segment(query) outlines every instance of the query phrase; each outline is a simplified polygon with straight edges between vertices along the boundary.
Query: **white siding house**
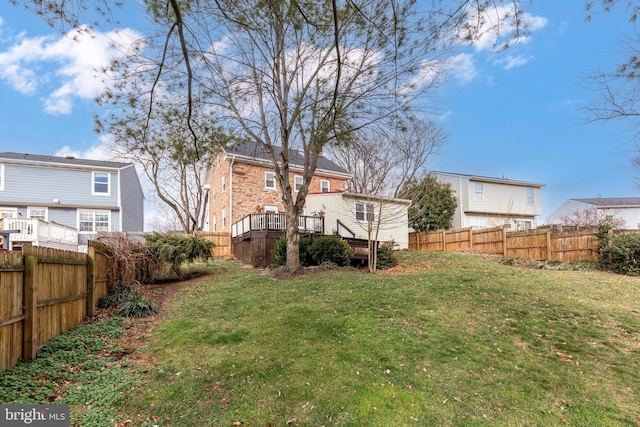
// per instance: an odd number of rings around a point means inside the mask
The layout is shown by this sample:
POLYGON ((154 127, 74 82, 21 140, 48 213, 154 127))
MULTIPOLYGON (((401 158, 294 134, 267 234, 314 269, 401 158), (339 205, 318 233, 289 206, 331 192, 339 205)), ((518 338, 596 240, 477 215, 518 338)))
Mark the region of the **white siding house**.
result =
POLYGON ((541 191, 544 186, 543 184, 523 181, 444 172, 432 172, 440 182, 449 183, 457 200, 457 206, 452 225, 453 228, 462 228, 471 227, 477 229, 499 226, 505 226, 512 230, 517 230, 535 228, 537 224, 537 217, 542 214, 541 191))
POLYGON ((622 228, 627 229, 636 229, 640 228, 640 197, 620 197, 618 198, 598 198, 568 199, 550 214, 548 221, 549 224, 559 224, 563 222, 563 217, 571 214, 577 211, 583 211, 589 209, 595 209, 603 214, 598 216, 605 217, 609 215, 622 219, 625 223, 622 228))
POLYGON ((377 225, 379 218, 380 222, 378 241, 383 242, 393 242, 396 249, 408 249, 408 207, 412 203, 408 200, 377 197, 347 192, 326 192, 324 193, 312 193, 307 195, 305 207, 305 215, 324 215, 325 223, 325 234, 333 234, 337 233, 345 237, 354 237, 360 239, 368 239, 368 231, 369 219, 373 219, 373 226, 377 225), (346 228, 355 234, 355 236, 350 235, 346 228))

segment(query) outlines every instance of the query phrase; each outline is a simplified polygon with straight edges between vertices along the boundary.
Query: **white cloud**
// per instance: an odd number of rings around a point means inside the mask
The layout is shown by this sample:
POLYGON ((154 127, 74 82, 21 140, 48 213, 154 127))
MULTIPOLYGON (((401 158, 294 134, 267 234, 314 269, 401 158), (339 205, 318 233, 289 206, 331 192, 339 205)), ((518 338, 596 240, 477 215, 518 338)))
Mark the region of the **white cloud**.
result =
POLYGON ((463 84, 468 83, 477 77, 478 73, 472 55, 466 53, 462 53, 450 58, 449 63, 449 68, 455 78, 459 80, 463 84))
POLYGON ((86 159, 95 160, 118 161, 114 156, 113 152, 108 148, 108 144, 104 142, 105 138, 101 138, 103 142, 99 145, 95 145, 85 150, 72 149, 70 146, 65 146, 55 152, 54 156, 64 157, 69 156, 86 159))
POLYGON ((105 83, 100 77, 100 69, 107 67, 112 59, 118 56, 122 49, 126 49, 137 39, 141 37, 137 32, 128 29, 103 33, 92 31, 85 27, 79 27, 60 37, 47 36, 28 38, 23 32, 13 40, 14 45, 0 53, 0 79, 21 93, 27 95, 35 95, 39 90, 48 91, 43 95, 44 109, 49 114, 71 114, 74 102, 79 99, 92 100, 106 89, 105 83))
POLYGON ((507 70, 524 65, 529 62, 534 58, 529 55, 509 55, 509 56, 495 60, 493 64, 501 65, 506 70, 507 70))

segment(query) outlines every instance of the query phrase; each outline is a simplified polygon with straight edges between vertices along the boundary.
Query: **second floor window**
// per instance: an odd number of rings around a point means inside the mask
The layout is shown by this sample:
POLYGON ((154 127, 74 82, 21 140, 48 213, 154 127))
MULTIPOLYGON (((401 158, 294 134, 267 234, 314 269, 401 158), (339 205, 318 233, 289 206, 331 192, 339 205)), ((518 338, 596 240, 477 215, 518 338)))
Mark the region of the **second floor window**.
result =
POLYGON ((222 192, 223 194, 226 190, 226 175, 223 175, 221 179, 221 184, 222 192))
POLYGON ((484 199, 484 192, 483 183, 475 183, 475 200, 478 201, 483 201, 484 199))
POLYGON ((106 172, 92 172, 92 178, 93 183, 92 188, 92 194, 97 195, 110 195, 110 174, 106 172))
POLYGON ((534 189, 532 188, 527 188, 527 204, 534 204, 534 189))
POLYGON ((330 192, 330 181, 328 180, 321 180, 320 183, 321 192, 323 193, 327 193, 330 192))
POLYGON ((275 172, 265 172, 265 184, 264 184, 266 189, 276 189, 275 178, 275 172))
POLYGON ((301 190, 303 183, 303 177, 301 176, 294 176, 294 188, 295 192, 299 192, 301 190))

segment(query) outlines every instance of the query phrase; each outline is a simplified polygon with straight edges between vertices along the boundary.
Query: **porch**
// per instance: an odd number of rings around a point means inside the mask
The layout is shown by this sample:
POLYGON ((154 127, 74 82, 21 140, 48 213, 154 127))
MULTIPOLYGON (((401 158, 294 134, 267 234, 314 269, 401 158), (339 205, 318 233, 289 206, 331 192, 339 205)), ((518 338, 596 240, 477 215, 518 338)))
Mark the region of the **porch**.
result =
POLYGON ((74 251, 78 251, 78 231, 74 228, 52 222, 29 218, 0 218, 0 231, 8 231, 0 234, 7 235, 9 238, 3 237, 3 247, 12 250, 20 249, 24 245, 40 246, 74 251))
MULTIPOLYGON (((259 267, 266 267, 274 263, 273 252, 275 243, 286 231, 286 215, 282 213, 252 213, 231 225, 232 243, 232 254, 244 263, 259 267)), ((318 237, 325 235, 325 220, 324 216, 300 216, 298 220, 298 228, 301 238, 305 238, 310 244, 318 237)), ((355 234, 338 219, 335 234, 347 241, 354 251, 352 259, 362 261, 368 259, 368 241, 355 238, 355 234)))

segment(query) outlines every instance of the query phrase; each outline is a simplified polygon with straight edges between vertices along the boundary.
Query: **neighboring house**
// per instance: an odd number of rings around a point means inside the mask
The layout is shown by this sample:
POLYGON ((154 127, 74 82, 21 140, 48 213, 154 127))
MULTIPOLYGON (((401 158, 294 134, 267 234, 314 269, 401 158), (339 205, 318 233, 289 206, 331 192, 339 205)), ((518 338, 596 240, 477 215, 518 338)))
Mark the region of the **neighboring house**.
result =
POLYGON ((544 184, 506 179, 444 172, 433 172, 439 181, 449 183, 457 200, 457 206, 452 225, 453 228, 463 228, 470 227, 477 229, 499 226, 504 226, 512 230, 522 230, 536 228, 536 218, 542 214, 541 195, 541 190, 544 184))
POLYGON ((597 218, 603 218, 610 216, 621 219, 625 222, 623 228, 628 229, 635 229, 640 228, 640 197, 619 197, 617 198, 591 198, 569 199, 552 212, 547 220, 549 224, 558 224, 563 223, 563 216, 570 216, 577 211, 586 211, 592 209, 596 209, 600 214, 597 218))
POLYGON ((79 245, 84 245, 94 235, 99 232, 141 232, 144 226, 143 191, 133 164, 107 161, 80 159, 71 156, 63 157, 6 152, 0 152, 0 217, 40 220, 44 222, 60 224, 77 230, 79 245))
MULTIPOLYGON (((209 230, 215 232, 230 232, 232 224, 252 213, 261 212, 284 212, 282 196, 276 180, 271 161, 266 151, 254 143, 249 142, 225 147, 213 162, 210 173, 210 189, 209 230)), ((345 182, 352 177, 348 172, 321 155, 318 159, 316 170, 308 192, 336 192, 345 190, 345 182)), ((302 170, 303 154, 292 149, 289 156, 291 175, 290 185, 294 192, 302 185, 302 170)))
MULTIPOLYGON (((381 242, 394 242, 394 249, 408 249, 408 208, 412 201, 408 200, 376 197, 347 192, 332 192, 330 193, 312 193, 307 195, 305 206, 308 214, 314 215, 319 214, 324 216, 325 234, 338 234, 343 237, 368 240, 369 219, 375 231, 380 214, 379 228, 377 240, 381 242)), ((376 238, 375 233, 370 238, 376 238)))

